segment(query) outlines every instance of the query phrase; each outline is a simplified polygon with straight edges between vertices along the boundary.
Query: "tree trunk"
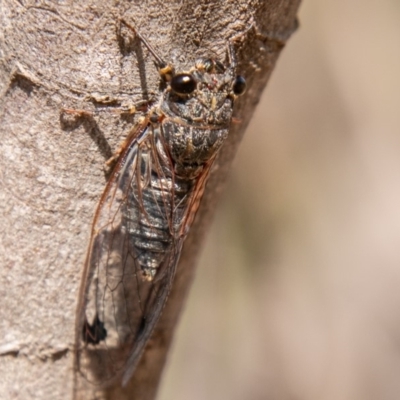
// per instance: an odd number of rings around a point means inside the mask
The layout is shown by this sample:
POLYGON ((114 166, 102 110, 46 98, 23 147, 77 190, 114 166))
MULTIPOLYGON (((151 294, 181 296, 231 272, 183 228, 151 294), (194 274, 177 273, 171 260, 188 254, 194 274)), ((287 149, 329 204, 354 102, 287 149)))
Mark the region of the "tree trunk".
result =
POLYGON ((218 196, 241 138, 283 46, 296 27, 296 14, 300 0, 213 2, 207 0, 159 2, 152 0, 138 2, 118 1, 113 7, 102 1, 60 2, 2 0, 1 7, 0 121, 1 130, 0 151, 1 272, 0 357, 0 397, 28 399, 154 399, 162 370, 175 327, 192 279, 196 258, 218 196), (137 27, 165 59, 184 69, 191 66, 197 57, 210 56, 224 60, 227 40, 234 38, 240 74, 246 77, 249 90, 236 104, 235 116, 230 134, 214 166, 201 207, 185 244, 172 291, 160 321, 131 382, 125 389, 118 384, 104 391, 86 385, 78 390, 74 383, 74 327, 80 282, 94 211, 107 179, 103 166, 141 115, 123 117, 117 113, 101 113, 91 118, 66 118, 61 108, 93 110, 94 106, 131 105, 158 94, 159 76, 152 59, 127 33, 119 32, 120 16, 137 27))

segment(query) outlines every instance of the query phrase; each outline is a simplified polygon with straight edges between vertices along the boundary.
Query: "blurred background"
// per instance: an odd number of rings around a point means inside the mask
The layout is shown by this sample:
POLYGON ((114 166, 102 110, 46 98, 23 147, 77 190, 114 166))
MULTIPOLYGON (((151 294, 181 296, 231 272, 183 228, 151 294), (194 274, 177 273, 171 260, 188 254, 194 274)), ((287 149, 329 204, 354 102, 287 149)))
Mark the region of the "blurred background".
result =
POLYGON ((159 394, 158 400, 265 400, 378 400, 400 399, 400 2, 396 0, 304 0, 300 10, 300 28, 289 41, 282 54, 237 155, 228 185, 205 245, 195 281, 176 336, 159 394))

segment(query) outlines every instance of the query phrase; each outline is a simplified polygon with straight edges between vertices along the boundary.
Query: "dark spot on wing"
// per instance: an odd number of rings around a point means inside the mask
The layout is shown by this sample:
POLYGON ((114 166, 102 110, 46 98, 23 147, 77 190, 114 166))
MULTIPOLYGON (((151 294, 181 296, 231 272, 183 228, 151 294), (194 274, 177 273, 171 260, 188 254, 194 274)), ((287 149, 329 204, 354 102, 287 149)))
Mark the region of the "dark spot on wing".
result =
POLYGON ((97 314, 92 324, 90 325, 86 318, 83 326, 83 340, 85 343, 92 344, 96 345, 105 340, 107 336, 107 331, 104 326, 104 323, 98 318, 97 314))

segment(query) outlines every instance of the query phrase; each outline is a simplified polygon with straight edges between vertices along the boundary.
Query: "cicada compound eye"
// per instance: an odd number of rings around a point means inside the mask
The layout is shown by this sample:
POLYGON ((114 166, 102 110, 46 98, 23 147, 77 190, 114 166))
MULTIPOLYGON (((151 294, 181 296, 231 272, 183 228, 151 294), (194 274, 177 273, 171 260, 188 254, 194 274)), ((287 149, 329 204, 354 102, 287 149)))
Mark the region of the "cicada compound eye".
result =
POLYGON ((183 95, 188 95, 192 93, 196 90, 197 84, 197 83, 194 77, 190 74, 187 74, 183 73, 181 74, 175 75, 171 80, 170 84, 172 91, 178 94, 183 95))
POLYGON ((237 76, 234 81, 232 89, 234 94, 237 95, 242 95, 246 90, 246 82, 243 76, 237 76))

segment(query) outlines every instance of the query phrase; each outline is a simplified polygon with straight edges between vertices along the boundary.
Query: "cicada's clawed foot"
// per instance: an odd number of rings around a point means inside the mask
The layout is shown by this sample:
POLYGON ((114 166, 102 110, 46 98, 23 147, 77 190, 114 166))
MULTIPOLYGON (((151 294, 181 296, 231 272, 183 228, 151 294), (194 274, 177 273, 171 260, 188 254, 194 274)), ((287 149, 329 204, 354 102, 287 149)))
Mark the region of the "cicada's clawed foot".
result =
MULTIPOLYGON (((91 117, 103 114, 126 115, 134 115, 138 112, 146 112, 150 106, 154 103, 154 98, 146 100, 142 100, 136 103, 125 102, 117 104, 114 102, 105 103, 107 102, 101 102, 106 105, 99 106, 97 104, 94 110, 75 109, 63 107, 61 111, 65 114, 72 115, 78 117, 91 117)), ((99 101, 96 100, 96 103, 100 103, 99 101)))

